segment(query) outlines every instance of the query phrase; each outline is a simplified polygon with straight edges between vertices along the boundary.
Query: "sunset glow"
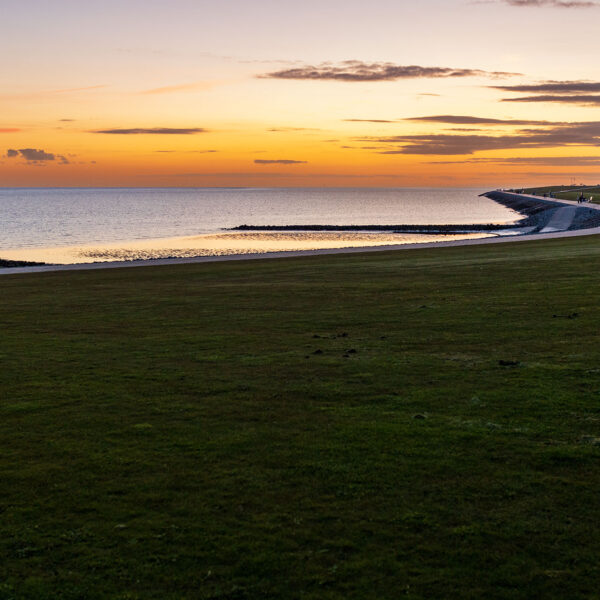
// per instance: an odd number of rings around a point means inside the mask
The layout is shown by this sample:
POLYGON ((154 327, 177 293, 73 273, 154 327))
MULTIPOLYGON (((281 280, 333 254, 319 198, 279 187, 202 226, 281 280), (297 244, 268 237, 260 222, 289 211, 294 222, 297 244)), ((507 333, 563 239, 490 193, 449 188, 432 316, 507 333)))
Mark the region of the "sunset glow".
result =
POLYGON ((252 3, 230 0, 219 3, 185 0, 54 2, 35 1, 13 6, 1 19, 0 146, 0 185, 5 186, 466 186, 502 186, 569 182, 571 178, 596 182, 600 164, 599 84, 595 28, 600 12, 593 3, 519 2, 504 1, 475 3, 464 0, 427 0, 420 3, 379 0, 368 5, 354 0, 293 4, 262 0, 252 3))

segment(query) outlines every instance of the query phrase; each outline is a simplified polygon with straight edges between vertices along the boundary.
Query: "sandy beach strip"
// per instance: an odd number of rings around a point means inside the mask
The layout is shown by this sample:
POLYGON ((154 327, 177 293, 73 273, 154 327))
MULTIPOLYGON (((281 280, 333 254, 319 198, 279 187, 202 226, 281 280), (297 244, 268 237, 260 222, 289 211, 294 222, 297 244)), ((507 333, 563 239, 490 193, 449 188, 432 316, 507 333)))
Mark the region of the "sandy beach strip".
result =
POLYGON ((360 247, 330 248, 294 251, 266 252, 262 253, 212 256, 203 256, 180 258, 173 258, 72 264, 66 265, 49 265, 26 267, 17 267, 0 269, 0 275, 24 274, 61 271, 91 270, 153 266, 161 266, 232 261, 246 261, 266 259, 274 259, 326 255, 349 254, 451 247, 484 245, 504 243, 513 243, 596 235, 600 234, 600 227, 579 230, 487 238, 468 239, 423 243, 387 245, 360 247))
POLYGON ((85 263, 148 260, 267 253, 294 251, 397 245, 412 243, 432 242, 485 237, 496 235, 485 232, 452 234, 423 234, 417 235, 393 232, 345 231, 321 231, 317 232, 298 230, 278 232, 251 231, 247 232, 228 231, 179 237, 138 239, 49 247, 25 247, 0 251, 0 259, 18 262, 60 265, 85 263))

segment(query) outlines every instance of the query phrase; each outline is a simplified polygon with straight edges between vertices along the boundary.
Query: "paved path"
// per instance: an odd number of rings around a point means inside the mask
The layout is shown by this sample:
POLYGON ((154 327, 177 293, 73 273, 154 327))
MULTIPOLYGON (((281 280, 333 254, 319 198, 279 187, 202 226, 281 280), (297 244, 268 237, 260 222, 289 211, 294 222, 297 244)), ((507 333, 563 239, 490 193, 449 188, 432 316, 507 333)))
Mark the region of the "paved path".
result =
POLYGON ((565 206, 557 209, 546 226, 541 231, 541 233, 548 233, 568 230, 572 223, 577 211, 577 207, 571 206, 565 206))
POLYGON ((509 193, 512 195, 527 199, 539 201, 550 204, 554 204, 558 206, 566 206, 564 205, 572 206, 580 208, 589 208, 595 210, 600 210, 600 204, 590 203, 589 202, 581 203, 571 200, 567 200, 544 197, 526 194, 509 193))
MULTIPOLYGON (((49 265, 33 267, 0 268, 0 275, 7 275, 61 271, 93 270, 132 267, 177 265, 184 264, 233 261, 239 261, 321 255, 345 254, 420 249, 522 242, 526 242, 538 240, 595 235, 600 235, 600 227, 569 231, 549 231, 536 234, 497 237, 411 244, 365 247, 353 247, 349 248, 275 252, 256 254, 216 256, 128 261, 122 261, 98 263, 85 263, 69 265, 49 265)), ((581 205, 576 202, 563 200, 557 201, 545 198, 543 200, 561 206, 586 207, 596 210, 600 210, 600 205, 586 204, 581 205)), ((524 198, 540 200, 539 197, 520 194, 524 198)))

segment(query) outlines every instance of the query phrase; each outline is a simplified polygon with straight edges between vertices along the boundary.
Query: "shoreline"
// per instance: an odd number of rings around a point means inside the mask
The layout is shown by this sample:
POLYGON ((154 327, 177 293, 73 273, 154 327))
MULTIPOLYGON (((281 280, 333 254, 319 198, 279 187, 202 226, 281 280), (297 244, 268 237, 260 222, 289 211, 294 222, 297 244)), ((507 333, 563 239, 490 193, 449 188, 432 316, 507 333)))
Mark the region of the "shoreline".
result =
POLYGON ((0 267, 0 275, 20 274, 65 271, 106 269, 151 266, 161 266, 215 262, 288 258, 338 254, 363 253, 436 248, 518 242, 592 235, 600 235, 600 205, 587 205, 583 207, 575 202, 564 200, 554 200, 510 192, 494 191, 481 194, 526 216, 512 226, 504 227, 506 231, 515 230, 514 234, 501 236, 430 242, 314 249, 306 250, 288 250, 251 253, 186 257, 143 259, 67 264, 53 264, 7 267, 0 267), (568 209, 573 206, 579 211, 588 211, 598 222, 597 226, 585 226, 577 223, 570 229, 573 218, 564 230, 558 230, 548 226, 553 216, 561 209, 568 209), (538 208, 542 205, 555 207, 543 210, 538 208))
POLYGON ((101 262, 91 263, 81 263, 66 265, 50 265, 26 267, 20 267, 0 269, 0 276, 5 275, 64 271, 70 271, 159 266, 232 261, 244 261, 316 256, 323 255, 348 254, 425 249, 505 243, 513 243, 596 235, 600 235, 600 227, 578 230, 486 238, 482 238, 441 242, 390 245, 292 251, 268 252, 262 253, 213 256, 202 256, 186 258, 146 259, 128 261, 101 262))

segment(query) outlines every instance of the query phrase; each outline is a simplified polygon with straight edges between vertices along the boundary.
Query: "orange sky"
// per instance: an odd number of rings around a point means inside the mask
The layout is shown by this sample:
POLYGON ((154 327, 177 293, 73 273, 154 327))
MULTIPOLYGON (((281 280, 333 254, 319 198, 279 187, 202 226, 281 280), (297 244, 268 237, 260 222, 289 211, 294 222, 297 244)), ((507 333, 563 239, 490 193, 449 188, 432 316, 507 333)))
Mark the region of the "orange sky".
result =
POLYGON ((596 121, 600 103, 595 24, 600 16, 600 7, 575 4, 566 9, 553 0, 519 7, 509 0, 474 3, 464 0, 425 0, 420 3, 379 0, 369 3, 308 0, 300 5, 263 0, 252 3, 229 0, 220 3, 186 0, 132 0, 124 6, 114 0, 79 2, 64 0, 50 3, 33 0, 22 6, 11 5, 0 24, 0 186, 506 186, 577 181, 596 182, 600 173, 600 121, 596 121), (577 35, 553 35, 561 30, 577 35))

